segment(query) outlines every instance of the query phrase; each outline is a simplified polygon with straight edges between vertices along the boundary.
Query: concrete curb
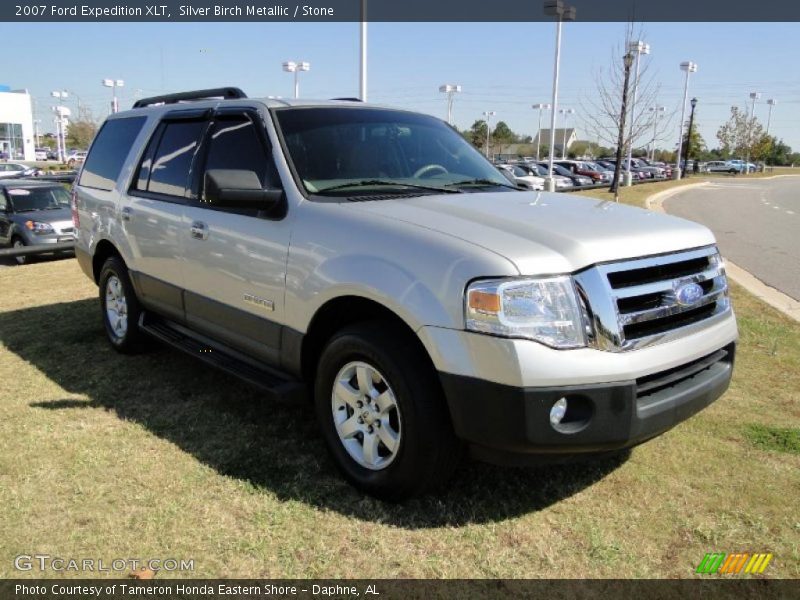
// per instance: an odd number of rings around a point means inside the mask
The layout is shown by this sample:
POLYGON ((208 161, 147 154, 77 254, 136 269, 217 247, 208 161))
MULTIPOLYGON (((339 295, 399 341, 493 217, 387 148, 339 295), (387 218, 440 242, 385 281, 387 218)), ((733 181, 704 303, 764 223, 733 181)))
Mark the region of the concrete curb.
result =
MULTIPOLYGON (((726 259, 725 262, 726 272, 731 279, 755 296, 794 320, 800 322, 800 302, 761 281, 752 274, 726 259)), ((684 191, 709 185, 711 182, 706 181, 701 183, 689 184, 653 194, 644 200, 647 209, 666 214, 663 203, 667 199, 684 191)), ((760 179, 772 179, 778 177, 791 177, 796 175, 780 175, 773 177, 760 179)))

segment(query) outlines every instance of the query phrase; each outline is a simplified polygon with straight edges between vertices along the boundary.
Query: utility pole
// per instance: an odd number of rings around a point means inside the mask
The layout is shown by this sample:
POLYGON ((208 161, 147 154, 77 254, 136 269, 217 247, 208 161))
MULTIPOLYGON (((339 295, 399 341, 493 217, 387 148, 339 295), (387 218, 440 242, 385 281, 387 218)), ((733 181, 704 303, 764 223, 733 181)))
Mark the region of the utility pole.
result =
POLYGON ((496 115, 496 111, 485 111, 482 113, 486 118, 487 129, 486 140, 486 148, 485 155, 487 159, 489 159, 490 145, 491 123, 490 125, 491 117, 496 115))

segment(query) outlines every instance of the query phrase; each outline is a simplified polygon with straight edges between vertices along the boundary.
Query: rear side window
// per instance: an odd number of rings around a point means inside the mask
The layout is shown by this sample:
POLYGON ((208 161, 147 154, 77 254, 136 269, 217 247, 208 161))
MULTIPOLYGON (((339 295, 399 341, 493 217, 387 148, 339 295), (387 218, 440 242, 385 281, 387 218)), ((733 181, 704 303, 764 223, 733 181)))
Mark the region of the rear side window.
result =
POLYGON ((146 117, 134 117, 109 120, 102 127, 98 133, 82 169, 79 185, 109 191, 113 189, 135 139, 144 125, 146 117))
POLYGON ((194 155, 207 124, 205 120, 180 120, 182 121, 166 122, 153 138, 140 167, 136 182, 136 190, 181 197, 186 195, 190 169, 194 155))

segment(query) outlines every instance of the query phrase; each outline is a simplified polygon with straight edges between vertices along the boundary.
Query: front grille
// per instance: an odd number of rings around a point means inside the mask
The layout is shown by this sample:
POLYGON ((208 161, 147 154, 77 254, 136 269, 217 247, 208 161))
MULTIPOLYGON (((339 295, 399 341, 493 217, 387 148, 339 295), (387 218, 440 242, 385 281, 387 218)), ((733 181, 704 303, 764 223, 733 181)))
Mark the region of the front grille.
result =
POLYGON ((577 275, 576 280, 584 298, 593 323, 593 346, 613 351, 627 350, 675 338, 689 332, 685 328, 702 326, 710 319, 730 310, 727 282, 722 261, 715 247, 710 247, 622 262, 601 264, 577 275))
POLYGON ((674 387, 699 375, 721 362, 732 363, 733 359, 733 347, 729 346, 690 362, 670 369, 636 379, 636 396, 638 401, 645 401, 666 389, 674 387))

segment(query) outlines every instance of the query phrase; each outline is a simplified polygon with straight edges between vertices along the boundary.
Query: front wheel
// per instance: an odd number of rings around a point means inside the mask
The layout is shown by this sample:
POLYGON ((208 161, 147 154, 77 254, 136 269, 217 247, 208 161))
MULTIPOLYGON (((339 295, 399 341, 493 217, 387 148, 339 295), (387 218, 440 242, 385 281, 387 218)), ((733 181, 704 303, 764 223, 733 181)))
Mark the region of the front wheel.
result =
POLYGON ((114 349, 122 353, 130 354, 140 351, 144 345, 145 339, 138 326, 139 319, 142 311, 130 280, 127 269, 123 261, 118 256, 112 256, 107 259, 102 268, 99 280, 99 289, 102 317, 108 339, 114 349))
MULTIPOLYGON (((12 243, 12 247, 16 250, 22 250, 26 245, 23 239, 18 237, 15 237, 12 243)), ((16 256, 15 259, 17 265, 25 265, 28 261, 28 256, 16 256)))
POLYGON ((358 488, 379 498, 396 501, 420 494, 446 481, 455 469, 461 454, 461 444, 454 434, 445 402, 436 374, 409 333, 397 326, 380 321, 351 326, 336 334, 324 349, 319 361, 315 386, 315 408, 323 435, 337 465, 346 478, 358 488))

